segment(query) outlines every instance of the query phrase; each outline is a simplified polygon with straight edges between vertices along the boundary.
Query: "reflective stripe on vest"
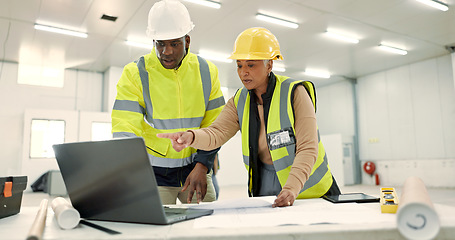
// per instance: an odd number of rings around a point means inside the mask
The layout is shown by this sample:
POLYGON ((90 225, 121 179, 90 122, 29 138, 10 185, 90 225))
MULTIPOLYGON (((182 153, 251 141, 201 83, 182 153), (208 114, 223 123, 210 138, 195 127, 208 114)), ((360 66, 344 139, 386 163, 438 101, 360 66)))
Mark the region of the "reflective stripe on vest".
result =
MULTIPOLYGON (((153 107, 150 96, 149 85, 149 79, 148 72, 146 71, 144 58, 143 56, 137 61, 137 66, 139 70, 143 91, 143 97, 145 104, 145 118, 150 125, 157 129, 166 130, 176 129, 183 128, 195 128, 200 127, 203 117, 188 118, 168 119, 153 119, 153 107)), ((222 105, 224 102, 220 104, 219 99, 209 100, 211 89, 211 80, 209 67, 206 61, 202 58, 198 56, 199 65, 202 83, 205 104, 207 109, 211 108, 214 109, 222 105)))
MULTIPOLYGON (((246 88, 242 88, 239 94, 236 94, 234 102, 235 102, 238 114, 239 120, 239 125, 241 134, 242 142, 248 143, 249 141, 249 135, 248 131, 249 127, 249 113, 250 97, 246 88), (245 106, 248 106, 246 111, 245 113, 245 106), (237 105, 241 106, 243 107, 237 107, 237 105), (247 134, 243 134, 244 131, 247 134)), ((247 167, 249 164, 249 148, 248 144, 242 144, 243 160, 247 167)))
POLYGON ((144 115, 145 114, 145 110, 137 101, 125 100, 120 100, 116 99, 114 104, 113 109, 118 110, 129 111, 139 113, 144 115))
MULTIPOLYGON (((283 80, 283 77, 277 75, 277 80, 270 108, 270 112, 267 124, 267 133, 286 128, 291 127, 295 135, 294 124, 294 115, 292 111, 291 100, 291 92, 296 84, 302 83, 306 89, 314 86, 301 81, 297 81, 290 78, 283 80), (275 111, 278 111, 282 114, 271 114, 275 111)), ((318 136, 318 157, 309 177, 299 195, 298 198, 320 197, 327 192, 332 183, 332 179, 327 159, 323 145, 320 141, 319 130, 317 130, 318 136)), ((240 127, 242 134, 242 142, 243 160, 247 170, 249 167, 248 129, 244 124, 249 124, 249 101, 250 97, 246 89, 242 88, 236 95, 234 99, 236 104, 240 127)), ((275 169, 282 187, 286 182, 295 157, 295 144, 270 151, 275 169)), ((309 89, 308 92, 314 104, 315 102, 315 96, 314 89, 309 89)))
POLYGON ((131 137, 137 137, 134 133, 128 132, 114 132, 113 134, 113 138, 131 137))
POLYGON ((148 154, 149 160, 151 165, 153 166, 164 167, 172 168, 181 167, 191 164, 193 161, 194 156, 195 158, 196 153, 193 153, 191 156, 179 159, 157 157, 149 153, 148 154))

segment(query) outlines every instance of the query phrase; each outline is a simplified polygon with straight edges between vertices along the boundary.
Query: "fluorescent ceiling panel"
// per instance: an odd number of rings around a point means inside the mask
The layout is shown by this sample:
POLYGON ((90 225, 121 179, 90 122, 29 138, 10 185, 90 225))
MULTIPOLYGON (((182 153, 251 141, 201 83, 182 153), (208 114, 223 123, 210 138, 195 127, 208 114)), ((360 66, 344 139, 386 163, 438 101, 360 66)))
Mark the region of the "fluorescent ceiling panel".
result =
POLYGON ((78 37, 83 38, 87 38, 88 36, 88 34, 83 32, 79 32, 66 29, 59 28, 55 27, 42 25, 38 24, 35 24, 34 28, 38 30, 46 31, 55 33, 78 37))
POLYGON ((287 20, 271 16, 259 13, 257 13, 256 18, 260 20, 276 24, 287 27, 294 28, 294 29, 298 28, 299 25, 297 23, 287 20))
POLYGON ((232 63, 233 61, 233 60, 228 58, 229 56, 229 54, 218 53, 204 50, 200 50, 198 54, 200 56, 207 59, 214 61, 222 62, 227 63, 232 63))
POLYGON ((133 41, 127 40, 124 42, 128 45, 141 48, 149 49, 153 49, 153 45, 151 44, 147 44, 133 41))
POLYGON ((379 47, 381 50, 391 53, 402 55, 406 55, 407 53, 407 51, 402 49, 389 46, 381 44, 380 43, 379 47))
POLYGON ((207 0, 186 0, 184 1, 189 2, 212 8, 219 9, 221 8, 221 4, 218 2, 207 0))
POLYGON ((328 72, 316 70, 308 69, 307 68, 304 72, 305 75, 321 78, 323 78, 327 79, 331 77, 330 73, 328 72))
POLYGON ((332 38, 342 41, 356 44, 359 43, 359 40, 355 38, 347 36, 346 35, 337 33, 332 31, 327 30, 326 33, 326 35, 332 38))
POLYGON ((428 6, 438 9, 442 11, 447 11, 449 9, 447 4, 444 3, 436 0, 417 0, 417 1, 422 3, 428 6))

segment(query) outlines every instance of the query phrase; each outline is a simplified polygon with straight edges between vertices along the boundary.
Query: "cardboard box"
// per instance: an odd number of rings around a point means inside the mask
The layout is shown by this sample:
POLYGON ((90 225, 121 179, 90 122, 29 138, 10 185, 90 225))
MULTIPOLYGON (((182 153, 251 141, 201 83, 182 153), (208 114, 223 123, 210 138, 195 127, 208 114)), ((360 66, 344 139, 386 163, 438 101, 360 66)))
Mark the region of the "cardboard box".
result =
POLYGON ((27 184, 27 176, 12 176, 8 177, 0 177, 0 188, 1 192, 0 197, 0 218, 2 218, 16 214, 20 212, 21 205, 23 192, 26 188, 27 184))

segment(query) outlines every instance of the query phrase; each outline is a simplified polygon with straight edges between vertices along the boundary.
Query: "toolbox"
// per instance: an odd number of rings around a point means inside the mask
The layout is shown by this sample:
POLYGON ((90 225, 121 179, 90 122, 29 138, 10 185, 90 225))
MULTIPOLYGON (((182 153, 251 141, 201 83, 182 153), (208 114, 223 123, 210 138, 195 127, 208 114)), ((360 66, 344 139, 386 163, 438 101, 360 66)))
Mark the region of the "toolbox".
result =
POLYGON ((26 188, 27 184, 27 176, 11 176, 7 177, 0 177, 0 188, 1 192, 0 197, 0 218, 2 218, 16 214, 20 212, 21 205, 23 192, 26 188))

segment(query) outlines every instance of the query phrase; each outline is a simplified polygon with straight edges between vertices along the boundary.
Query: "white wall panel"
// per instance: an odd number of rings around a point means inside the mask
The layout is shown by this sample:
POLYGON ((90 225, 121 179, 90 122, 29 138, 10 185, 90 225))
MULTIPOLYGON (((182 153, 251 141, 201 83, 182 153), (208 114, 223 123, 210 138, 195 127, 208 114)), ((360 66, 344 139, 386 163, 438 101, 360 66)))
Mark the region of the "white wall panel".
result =
POLYGON ((453 52, 453 54, 452 52, 450 56, 451 58, 451 64, 452 68, 451 66, 452 72, 452 79, 455 87, 455 52, 453 52))
POLYGON ((340 141, 339 145, 328 145, 323 141, 324 146, 328 154, 328 157, 331 168, 336 178, 340 185, 348 184, 354 184, 356 178, 355 165, 355 152, 351 152, 352 156, 348 159, 343 159, 342 149, 340 155, 337 151, 342 148, 344 143, 350 146, 350 151, 355 151, 355 145, 352 137, 356 135, 356 121, 354 111, 354 83, 348 80, 345 80, 316 89, 317 95, 317 120, 321 138, 324 136, 340 136, 340 141), (332 164, 332 162, 337 163, 338 160, 341 164, 332 164), (334 149, 329 148, 334 147, 334 149))
POLYGON ((442 123, 443 131, 444 149, 446 154, 445 158, 455 158, 455 79, 453 79, 452 69, 452 65, 450 60, 450 56, 445 56, 447 57, 437 58, 438 70, 438 75, 440 87, 439 89, 440 93, 439 95, 441 104, 440 104, 442 112, 442 123))
MULTIPOLYGON (((388 160, 378 161, 376 164, 376 171, 379 175, 380 183, 383 186, 402 186, 406 179, 412 176, 416 176, 422 179, 427 187, 455 187, 455 174, 453 174, 455 170, 455 159, 421 159, 419 160, 388 160)), ((374 177, 371 177, 364 172, 362 172, 362 176, 363 184, 374 185, 375 181, 374 177)))
POLYGON ((321 136, 322 134, 334 134, 338 133, 344 136, 351 136, 355 135, 354 106, 354 100, 352 83, 346 80, 338 83, 322 87, 316 89, 317 97, 317 121, 321 136))
MULTIPOLYGON (((368 139, 369 133, 368 135, 367 113, 366 115, 367 109, 367 105, 365 99, 367 99, 367 91, 365 90, 368 86, 369 81, 365 78, 357 82, 356 90, 357 96, 357 109, 358 131, 359 158, 361 160, 367 160, 371 159, 369 150, 368 145, 368 139)), ((371 74, 369 77, 376 76, 371 74)))
POLYGON ((119 67, 111 67, 105 72, 104 76, 103 105, 103 111, 108 112, 112 112, 112 110, 115 100, 117 94, 116 87, 117 83, 120 78, 123 71, 123 69, 119 67))
POLYGON ((248 186, 248 173, 246 169, 243 160, 242 147, 241 138, 241 134, 238 130, 237 134, 221 147, 219 154, 220 168, 217 174, 217 178, 219 186, 233 186, 237 185, 248 186))
POLYGON ((388 160, 392 159, 401 160, 454 158, 455 146, 455 94, 450 55, 440 57, 359 78, 357 85, 360 159, 364 161, 369 160, 388 160))
MULTIPOLYGON (((450 180, 439 176, 452 176, 454 171, 455 141, 455 92, 453 67, 450 55, 436 58, 374 74, 360 78, 357 87, 360 152, 360 159, 362 163, 369 160, 376 162, 377 170, 381 180, 381 184, 400 185, 407 176, 417 176, 425 180, 426 186, 447 187, 453 187, 454 183, 450 180), (372 146, 376 144, 370 141, 380 131, 388 131, 390 135, 390 146, 382 145, 381 150, 390 154, 378 154, 372 146), (378 100, 384 94, 387 104, 386 118, 377 115, 384 109, 384 104, 378 100), (377 118, 388 123, 379 125, 377 118), (382 93, 385 87, 386 92, 382 93)), ((363 173, 363 183, 374 184, 373 180, 363 173)), ((380 144, 383 138, 378 137, 380 144)))
POLYGON ((339 186, 345 186, 345 176, 343 160, 343 151, 342 138, 341 134, 332 134, 328 135, 321 135, 321 142, 323 143, 327 156, 329 166, 332 174, 336 180, 336 181, 339 186))
POLYGON ((395 69, 386 72, 387 99, 389 114, 389 119, 390 123, 389 126, 391 154, 395 159, 412 159, 416 157, 416 142, 414 129, 413 110, 410 106, 412 106, 412 94, 410 86, 410 78, 409 67, 403 67, 395 69))
POLYGON ((18 170, 21 162, 20 159, 21 145, 17 144, 18 138, 21 139, 23 122, 21 109, 17 108, 17 102, 20 101, 10 89, 15 85, 16 85, 15 80, 17 80, 17 71, 18 67, 17 64, 5 63, 0 63, 2 66, 2 72, 0 72, 0 88, 2 92, 0 95, 0 131, 1 135, 0 140, 0 161, 2 165, 0 168, 0 176, 18 174, 18 170))
POLYGON ((429 60, 410 65, 410 71, 412 95, 412 106, 414 114, 417 158, 436 158, 445 156, 445 152, 443 138, 443 134, 441 114, 441 104, 439 94, 438 71, 437 63, 435 59, 429 60))
POLYGON ((77 102, 76 109, 84 111, 98 111, 98 112, 102 111, 103 75, 99 73, 90 72, 84 71, 76 71, 77 79, 77 102))
POLYGON ((359 141, 360 149, 367 151, 368 156, 362 155, 362 151, 360 153, 360 159, 388 159, 391 157, 390 138, 390 130, 387 93, 386 82, 386 77, 384 72, 372 75, 367 79, 363 80, 359 85, 358 91, 359 95, 359 115, 363 115, 364 120, 359 125, 359 131, 362 136, 359 141))
MULTIPOLYGON (((47 111, 60 112, 65 116, 66 111, 100 111, 101 107, 102 91, 102 73, 87 72, 71 70, 65 70, 65 82, 63 88, 26 85, 17 83, 18 67, 17 63, 7 63, 3 62, 1 71, 0 88, 3 92, 0 95, 0 133, 2 134, 0 140, 0 160, 2 164, 0 171, 0 176, 21 174, 21 166, 23 162, 23 148, 27 143, 29 136, 24 135, 24 124, 29 124, 24 121, 24 116, 26 109, 42 109, 45 115, 47 111)), ((29 182, 34 181, 35 176, 41 174, 40 169, 36 169, 39 171, 29 178, 29 182)), ((33 169, 33 166, 26 168, 33 169)))

